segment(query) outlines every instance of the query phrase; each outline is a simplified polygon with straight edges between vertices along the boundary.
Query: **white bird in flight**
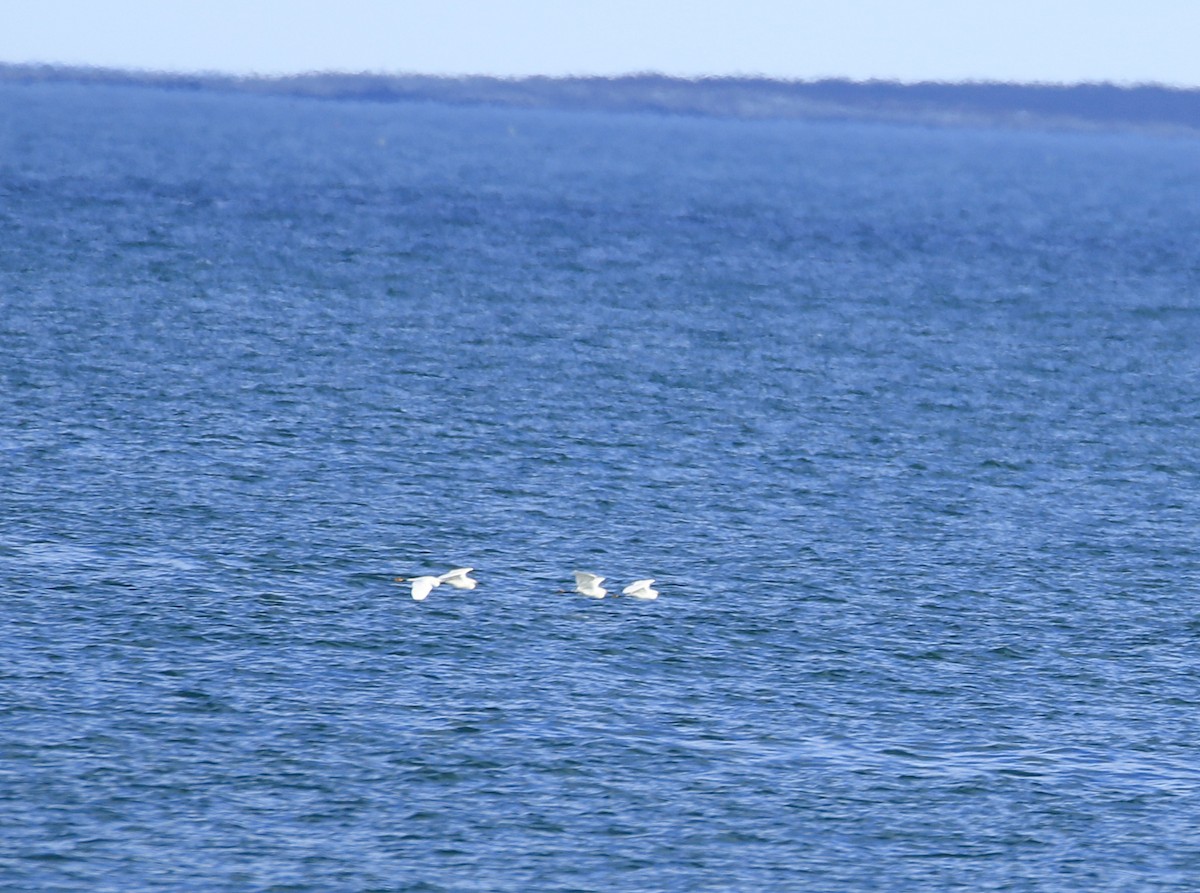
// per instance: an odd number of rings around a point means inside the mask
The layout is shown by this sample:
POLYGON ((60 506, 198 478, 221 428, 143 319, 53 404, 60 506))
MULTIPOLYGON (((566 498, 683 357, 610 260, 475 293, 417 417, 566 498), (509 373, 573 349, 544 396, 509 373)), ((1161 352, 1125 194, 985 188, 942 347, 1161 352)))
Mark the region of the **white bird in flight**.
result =
POLYGON ((604 598, 608 591, 599 585, 604 581, 605 577, 581 571, 575 571, 574 575, 576 583, 576 592, 592 598, 604 598))
POLYGON ((651 587, 654 582, 654 578, 635 581, 621 591, 623 594, 637 599, 648 600, 653 600, 658 597, 659 592, 651 587))
POLYGON ((412 598, 418 601, 425 600, 433 589, 444 583, 452 587, 460 589, 474 589, 477 585, 478 581, 468 576, 474 568, 457 568, 439 576, 427 575, 411 578, 395 577, 396 582, 410 582, 412 598))
POLYGON ((477 586, 478 581, 468 576, 474 568, 457 568, 437 577, 438 581, 458 589, 473 589, 477 586))

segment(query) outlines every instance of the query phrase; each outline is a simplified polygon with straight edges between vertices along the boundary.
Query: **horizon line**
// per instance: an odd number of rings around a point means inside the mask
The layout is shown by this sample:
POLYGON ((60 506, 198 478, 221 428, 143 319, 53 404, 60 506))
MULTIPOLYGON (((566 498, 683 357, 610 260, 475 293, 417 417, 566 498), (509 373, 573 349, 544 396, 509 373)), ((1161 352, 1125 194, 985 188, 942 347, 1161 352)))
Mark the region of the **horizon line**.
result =
POLYGON ((0 69, 28 69, 66 73, 83 73, 168 78, 200 78, 236 81, 279 81, 309 77, 331 77, 421 78, 444 80, 487 80, 503 82, 605 80, 652 78, 683 82, 728 81, 754 81, 788 85, 835 83, 858 85, 891 85, 907 87, 934 86, 999 86, 1041 88, 1107 87, 1126 90, 1153 89, 1184 93, 1200 91, 1200 85, 1192 86, 1159 81, 1086 80, 1068 81, 1040 80, 1007 80, 988 78, 939 79, 906 79, 898 77, 880 77, 858 78, 847 75, 830 74, 808 77, 789 77, 749 72, 692 74, 677 74, 652 69, 624 71, 617 73, 503 74, 475 72, 435 73, 411 70, 320 68, 282 72, 255 72, 243 73, 219 69, 170 69, 85 63, 31 61, 15 62, 0 60, 0 69))

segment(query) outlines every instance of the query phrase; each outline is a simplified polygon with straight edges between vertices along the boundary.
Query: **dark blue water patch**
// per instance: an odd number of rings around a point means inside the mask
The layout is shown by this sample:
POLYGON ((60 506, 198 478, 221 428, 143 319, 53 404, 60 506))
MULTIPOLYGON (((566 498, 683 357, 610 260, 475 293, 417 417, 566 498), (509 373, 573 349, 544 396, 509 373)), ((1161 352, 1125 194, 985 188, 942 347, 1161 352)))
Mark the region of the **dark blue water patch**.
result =
POLYGON ((1071 135, 395 106, 36 86, 0 90, 0 435, 1 475, 0 886, 45 890, 158 890, 200 887, 295 890, 1191 889, 1195 871, 1197 567, 1196 356, 1196 163, 1190 142, 1137 136, 1071 135), (569 593, 576 568, 607 575, 610 589, 652 575, 662 597, 592 601, 569 593), (440 588, 420 604, 394 578, 473 565, 479 589, 440 588))

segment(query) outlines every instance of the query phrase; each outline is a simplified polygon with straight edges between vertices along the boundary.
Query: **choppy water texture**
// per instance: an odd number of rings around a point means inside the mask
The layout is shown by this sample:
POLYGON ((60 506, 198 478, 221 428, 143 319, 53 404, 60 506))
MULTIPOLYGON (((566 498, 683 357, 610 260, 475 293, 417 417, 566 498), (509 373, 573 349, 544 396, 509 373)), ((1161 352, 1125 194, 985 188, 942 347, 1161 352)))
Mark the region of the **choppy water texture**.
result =
POLYGON ((0 886, 7 890, 632 891, 1194 890, 1200 880, 1200 647, 1197 423, 1200 419, 1200 158, 1195 142, 1135 135, 1025 133, 699 120, 340 103, 57 86, 0 89, 0 886), (655 576, 663 596, 647 603, 559 594, 578 567, 623 582, 655 576), (481 587, 413 601, 392 578, 462 565, 475 566, 481 587))

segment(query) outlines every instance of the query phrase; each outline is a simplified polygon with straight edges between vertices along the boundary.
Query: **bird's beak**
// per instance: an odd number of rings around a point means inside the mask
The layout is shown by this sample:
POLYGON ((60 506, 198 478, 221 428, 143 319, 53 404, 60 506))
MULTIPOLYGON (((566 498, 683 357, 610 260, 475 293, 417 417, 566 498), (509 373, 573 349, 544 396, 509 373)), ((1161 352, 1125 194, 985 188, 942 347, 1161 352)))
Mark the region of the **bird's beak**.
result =
POLYGON ((401 577, 397 577, 393 579, 396 582, 405 582, 406 578, 401 577))

